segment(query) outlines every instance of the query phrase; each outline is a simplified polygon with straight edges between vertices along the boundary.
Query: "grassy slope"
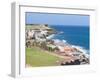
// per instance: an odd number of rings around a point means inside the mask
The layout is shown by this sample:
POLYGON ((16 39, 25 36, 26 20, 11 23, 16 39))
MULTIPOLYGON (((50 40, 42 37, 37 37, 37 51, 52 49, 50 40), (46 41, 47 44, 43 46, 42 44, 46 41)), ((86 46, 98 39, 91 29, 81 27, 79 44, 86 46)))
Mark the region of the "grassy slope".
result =
POLYGON ((26 25, 26 29, 28 30, 33 29, 48 29, 53 30, 48 26, 49 27, 44 26, 34 25, 26 25))
MULTIPOLYGON (((55 56, 51 55, 47 52, 42 50, 42 49, 35 47, 33 48, 26 48, 26 64, 30 65, 31 66, 54 66, 58 65, 57 62, 58 61, 62 60, 62 59, 55 56)), ((51 52, 51 54, 52 54, 52 53, 51 52)))

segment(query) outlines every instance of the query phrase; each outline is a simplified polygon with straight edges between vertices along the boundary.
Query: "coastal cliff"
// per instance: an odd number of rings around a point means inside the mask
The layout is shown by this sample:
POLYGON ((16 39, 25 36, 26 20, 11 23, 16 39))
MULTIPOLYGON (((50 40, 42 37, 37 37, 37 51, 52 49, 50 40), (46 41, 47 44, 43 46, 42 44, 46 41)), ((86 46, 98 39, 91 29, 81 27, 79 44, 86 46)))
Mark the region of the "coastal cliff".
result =
POLYGON ((56 32, 54 29, 50 28, 51 27, 46 24, 45 25, 43 24, 44 25, 40 24, 42 25, 38 24, 27 24, 26 26, 26 30, 47 30, 49 34, 50 32, 51 34, 56 32))

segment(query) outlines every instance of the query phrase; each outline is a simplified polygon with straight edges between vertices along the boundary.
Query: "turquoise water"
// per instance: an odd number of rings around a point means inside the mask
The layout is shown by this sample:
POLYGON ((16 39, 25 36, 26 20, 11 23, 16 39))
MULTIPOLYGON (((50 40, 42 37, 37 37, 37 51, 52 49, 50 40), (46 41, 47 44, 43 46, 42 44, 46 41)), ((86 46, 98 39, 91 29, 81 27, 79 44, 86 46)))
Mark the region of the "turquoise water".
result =
POLYGON ((79 46, 87 50, 89 50, 90 47, 89 44, 90 46, 89 41, 89 27, 87 26, 66 26, 58 25, 54 26, 49 26, 54 29, 59 33, 54 35, 56 36, 53 37, 53 39, 66 40, 67 42, 68 43, 72 45, 79 46))

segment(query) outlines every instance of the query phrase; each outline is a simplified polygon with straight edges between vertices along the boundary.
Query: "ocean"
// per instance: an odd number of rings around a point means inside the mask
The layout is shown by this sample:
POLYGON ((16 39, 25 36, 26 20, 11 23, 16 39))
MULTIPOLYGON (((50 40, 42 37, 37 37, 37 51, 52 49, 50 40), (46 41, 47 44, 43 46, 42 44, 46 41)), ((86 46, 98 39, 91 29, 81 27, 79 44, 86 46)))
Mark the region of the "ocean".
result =
POLYGON ((89 39, 90 36, 89 31, 89 27, 87 26, 67 26, 59 25, 53 26, 55 25, 51 26, 50 24, 50 27, 54 29, 54 30, 58 32, 58 34, 55 34, 54 37, 51 38, 55 39, 64 40, 68 43, 75 46, 78 46, 89 51, 90 47, 89 44, 90 46, 89 39))

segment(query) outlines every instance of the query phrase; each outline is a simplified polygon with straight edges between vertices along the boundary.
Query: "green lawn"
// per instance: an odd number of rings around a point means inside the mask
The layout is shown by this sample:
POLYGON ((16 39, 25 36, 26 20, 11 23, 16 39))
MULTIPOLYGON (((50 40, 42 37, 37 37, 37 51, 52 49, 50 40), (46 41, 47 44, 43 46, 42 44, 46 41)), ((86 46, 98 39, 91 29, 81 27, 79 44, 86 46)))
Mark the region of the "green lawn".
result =
POLYGON ((31 48, 26 48, 26 64, 32 66, 32 67, 39 66, 54 66, 58 65, 57 62, 57 61, 61 61, 62 59, 58 57, 51 55, 53 53, 50 53, 39 48, 35 47, 31 48))

